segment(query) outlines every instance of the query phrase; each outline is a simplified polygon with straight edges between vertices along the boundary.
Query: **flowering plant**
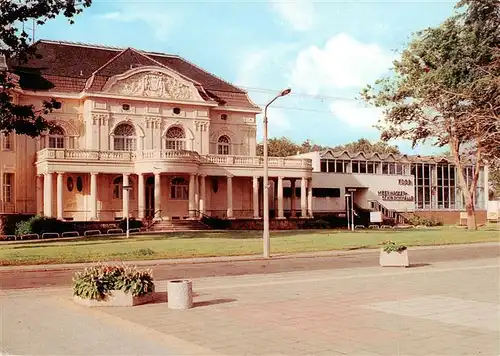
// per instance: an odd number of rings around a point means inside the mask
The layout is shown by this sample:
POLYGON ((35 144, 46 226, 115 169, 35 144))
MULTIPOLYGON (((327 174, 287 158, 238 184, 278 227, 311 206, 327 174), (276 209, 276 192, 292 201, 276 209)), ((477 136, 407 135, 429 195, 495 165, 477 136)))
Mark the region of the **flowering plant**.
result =
POLYGON ((400 244, 390 240, 388 240, 381 243, 382 246, 383 244, 383 251, 387 253, 393 252, 397 252, 400 253, 407 249, 407 246, 400 244))
POLYGON ((134 296, 142 296, 154 292, 155 289, 151 270, 145 270, 141 271, 136 269, 136 267, 131 267, 123 265, 115 266, 110 266, 106 264, 97 264, 99 265, 89 267, 80 272, 76 272, 73 278, 73 294, 84 299, 104 300, 112 290, 119 290, 130 293, 134 296))

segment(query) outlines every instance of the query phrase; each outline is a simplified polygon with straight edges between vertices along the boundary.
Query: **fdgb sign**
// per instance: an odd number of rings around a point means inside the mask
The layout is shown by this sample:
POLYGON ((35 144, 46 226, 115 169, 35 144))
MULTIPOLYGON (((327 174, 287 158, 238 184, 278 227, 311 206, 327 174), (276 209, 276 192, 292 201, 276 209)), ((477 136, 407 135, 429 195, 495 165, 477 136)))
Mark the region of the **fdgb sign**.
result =
POLYGON ((398 179, 398 184, 404 186, 412 186, 413 184, 412 180, 410 179, 398 179))

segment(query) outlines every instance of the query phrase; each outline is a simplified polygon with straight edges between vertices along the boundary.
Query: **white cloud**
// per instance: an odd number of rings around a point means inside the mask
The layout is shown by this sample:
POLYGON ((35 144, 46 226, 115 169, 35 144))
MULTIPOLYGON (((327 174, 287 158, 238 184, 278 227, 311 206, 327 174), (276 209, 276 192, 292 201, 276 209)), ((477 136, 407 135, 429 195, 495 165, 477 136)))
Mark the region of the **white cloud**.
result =
POLYGON ((98 15, 101 19, 104 19, 110 21, 131 22, 129 23, 137 22, 141 22, 145 24, 153 30, 156 38, 161 41, 165 41, 169 38, 167 36, 175 23, 177 16, 173 16, 174 14, 166 11, 164 6, 162 7, 154 3, 140 3, 128 3, 124 4, 119 11, 111 12, 98 15))
POLYGON ((290 79, 292 86, 296 92, 304 92, 311 95, 320 95, 346 97, 353 100, 335 101, 329 107, 337 118, 354 127, 371 129, 381 116, 382 110, 364 105, 354 100, 363 87, 372 83, 387 72, 396 56, 392 53, 375 44, 362 43, 345 33, 341 33, 329 39, 323 48, 312 46, 301 51, 298 55, 292 69, 290 79))
POLYGON ((291 79, 294 86, 311 94, 317 94, 321 92, 331 92, 335 90, 358 89, 374 81, 386 72, 390 67, 395 55, 375 44, 368 44, 360 42, 346 34, 342 33, 330 38, 323 48, 312 46, 300 52, 297 57, 292 73, 291 79))
POLYGON ((313 28, 316 19, 316 15, 314 5, 311 0, 291 0, 287 1, 283 0, 271 0, 271 6, 273 10, 277 12, 282 19, 284 25, 291 28, 296 31, 307 31, 313 28))
POLYGON ((382 109, 374 107, 368 107, 361 103, 354 101, 342 101, 338 100, 330 104, 330 109, 335 116, 350 126, 362 128, 371 128, 378 123, 379 119, 382 118, 382 109))

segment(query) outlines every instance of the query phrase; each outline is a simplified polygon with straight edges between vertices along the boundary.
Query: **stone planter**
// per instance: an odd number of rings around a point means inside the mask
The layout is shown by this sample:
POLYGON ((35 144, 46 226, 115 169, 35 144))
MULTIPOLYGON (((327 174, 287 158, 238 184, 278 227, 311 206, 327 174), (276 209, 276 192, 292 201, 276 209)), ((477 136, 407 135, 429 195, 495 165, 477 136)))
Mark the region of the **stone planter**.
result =
POLYGON ((193 307, 192 284, 191 280, 173 280, 168 282, 167 287, 168 309, 189 309, 193 307))
POLYGON ((129 307, 143 304, 148 303, 153 301, 154 294, 152 293, 139 297, 135 297, 130 293, 126 293, 122 291, 118 290, 112 290, 107 297, 103 300, 84 299, 78 296, 73 297, 74 301, 79 304, 84 305, 90 307, 129 307))
POLYGON ((385 252, 381 248, 380 253, 380 257, 379 262, 382 267, 408 267, 409 265, 408 251, 406 248, 403 252, 398 252, 394 251, 389 253, 385 252))

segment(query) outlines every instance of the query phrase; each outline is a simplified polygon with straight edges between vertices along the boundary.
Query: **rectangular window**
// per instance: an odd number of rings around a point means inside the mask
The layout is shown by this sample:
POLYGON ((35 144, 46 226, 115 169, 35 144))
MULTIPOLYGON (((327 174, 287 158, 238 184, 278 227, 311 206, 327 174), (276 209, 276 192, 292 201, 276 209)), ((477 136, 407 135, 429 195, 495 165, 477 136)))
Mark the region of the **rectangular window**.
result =
POLYGON ((13 145, 12 136, 8 134, 7 135, 3 135, 2 149, 5 150, 11 150, 13 149, 13 145))
POLYGON ((367 168, 367 173, 371 174, 375 173, 375 167, 376 163, 373 162, 369 162, 367 168))
POLYGON ((4 173, 3 178, 3 199, 4 203, 12 203, 13 201, 13 192, 14 174, 12 173, 4 173))
POLYGON ((359 173, 359 161, 352 161, 352 173, 359 173))
POLYGON ((336 172, 339 173, 344 173, 344 161, 340 160, 336 160, 336 172))
POLYGON ((340 189, 338 188, 312 188, 312 191, 313 197, 331 197, 336 198, 340 197, 340 189))
POLYGON ((358 163, 360 164, 359 172, 365 174, 367 173, 367 163, 366 161, 362 161, 358 163))
POLYGON ((389 174, 389 164, 384 162, 382 164, 382 174, 386 175, 389 174))
POLYGON ((327 160, 321 160, 320 165, 320 171, 323 172, 327 172, 327 160))
POLYGON ((328 160, 328 172, 333 173, 335 172, 335 161, 333 160, 328 160))

